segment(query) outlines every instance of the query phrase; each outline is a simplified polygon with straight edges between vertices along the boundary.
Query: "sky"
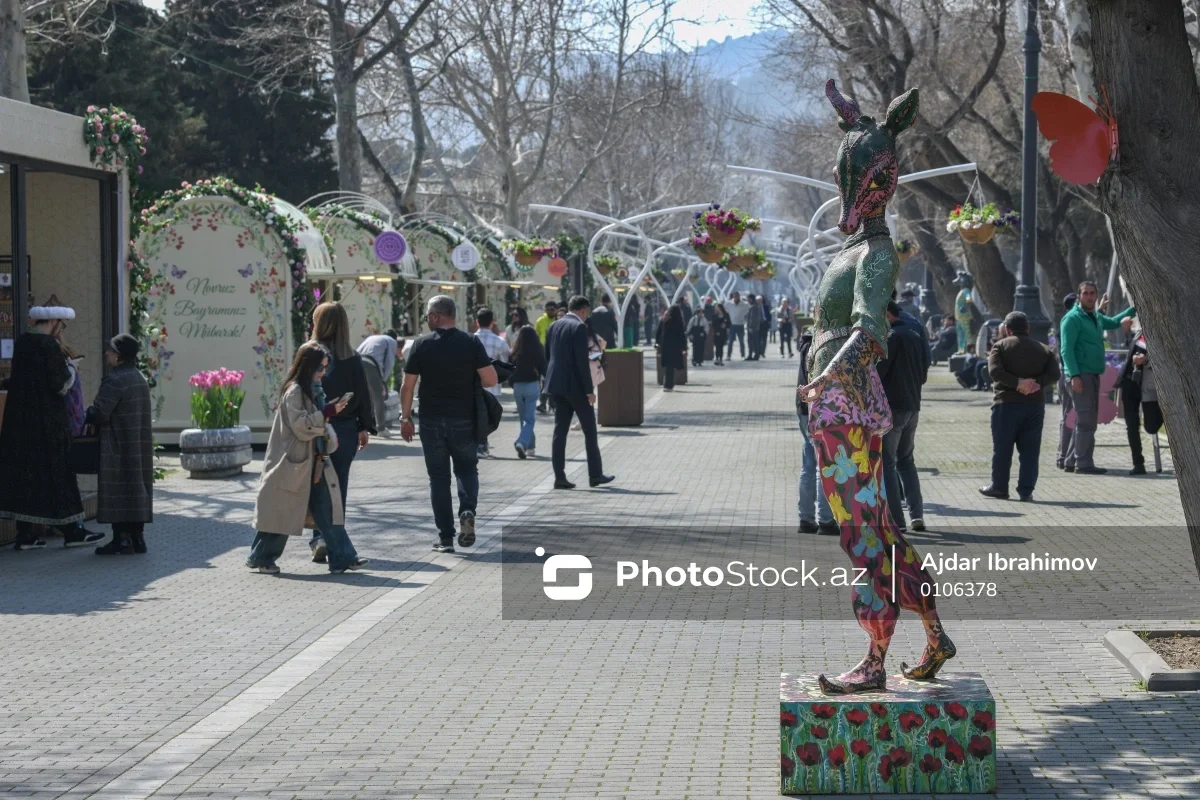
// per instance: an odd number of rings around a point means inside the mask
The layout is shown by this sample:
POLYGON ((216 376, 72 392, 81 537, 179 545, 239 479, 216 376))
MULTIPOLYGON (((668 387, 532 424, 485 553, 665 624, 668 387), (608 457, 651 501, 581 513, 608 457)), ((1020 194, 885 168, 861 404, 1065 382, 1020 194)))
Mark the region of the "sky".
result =
MULTIPOLYGON (((758 29, 753 19, 753 10, 760 0, 678 0, 674 9, 676 16, 686 20, 676 23, 675 34, 680 45, 694 47, 704 45, 710 40, 722 41, 728 36, 739 37, 754 33, 758 29)), ((143 0, 144 5, 160 10, 164 8, 165 0, 143 0)))

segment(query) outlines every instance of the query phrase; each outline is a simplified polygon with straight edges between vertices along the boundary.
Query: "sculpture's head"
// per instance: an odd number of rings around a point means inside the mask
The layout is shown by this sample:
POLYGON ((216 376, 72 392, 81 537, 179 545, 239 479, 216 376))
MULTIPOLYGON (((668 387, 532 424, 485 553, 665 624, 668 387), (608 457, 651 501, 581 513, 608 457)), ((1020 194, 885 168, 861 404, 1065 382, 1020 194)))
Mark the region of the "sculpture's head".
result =
POLYGON ((952 284, 961 288, 962 289, 972 289, 974 282, 973 277, 966 271, 958 270, 955 278, 952 282, 952 284))
POLYGON ((895 147, 896 137, 915 122, 918 105, 918 89, 911 89, 890 103, 884 124, 880 125, 871 117, 862 115, 856 103, 839 94, 832 79, 826 83, 826 94, 838 114, 840 127, 846 134, 839 148, 835 178, 843 204, 838 228, 847 235, 855 232, 864 219, 882 215, 897 186, 898 168, 895 147))

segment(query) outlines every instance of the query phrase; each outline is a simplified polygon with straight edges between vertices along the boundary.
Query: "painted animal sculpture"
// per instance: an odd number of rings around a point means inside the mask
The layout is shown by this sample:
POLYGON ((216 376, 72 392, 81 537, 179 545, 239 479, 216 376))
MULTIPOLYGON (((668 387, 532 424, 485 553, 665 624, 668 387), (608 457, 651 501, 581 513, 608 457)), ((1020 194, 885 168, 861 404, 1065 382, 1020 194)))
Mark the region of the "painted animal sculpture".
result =
POLYGON ((899 271, 899 263, 883 214, 897 184, 896 136, 915 122, 919 97, 915 88, 891 102, 883 124, 861 113, 854 101, 844 98, 830 80, 825 91, 846 134, 840 146, 835 176, 842 202, 839 228, 849 237, 821 281, 815 309, 815 334, 809 374, 818 376, 799 390, 810 406, 810 430, 821 466, 822 486, 841 530, 841 545, 854 567, 865 570, 866 583, 853 588, 852 604, 857 620, 871 640, 867 655, 857 666, 836 678, 819 677, 820 686, 827 694, 882 690, 886 685, 885 659, 901 607, 919 614, 925 624, 928 642, 920 662, 910 670, 902 663, 905 677, 931 680, 956 650, 941 626, 928 586, 933 582, 917 554, 899 532, 889 512, 882 477, 882 436, 892 427, 892 417, 874 362, 886 353, 887 322, 885 311, 899 271))

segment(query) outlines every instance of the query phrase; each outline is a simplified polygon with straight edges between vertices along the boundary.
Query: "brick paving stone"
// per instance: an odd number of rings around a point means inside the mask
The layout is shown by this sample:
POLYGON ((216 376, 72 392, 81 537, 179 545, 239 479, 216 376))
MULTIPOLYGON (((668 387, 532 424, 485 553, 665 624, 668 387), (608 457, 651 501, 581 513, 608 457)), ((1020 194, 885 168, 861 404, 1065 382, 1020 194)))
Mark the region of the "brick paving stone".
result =
MULTIPOLYGON (((499 541, 484 535, 474 555, 436 556, 420 447, 395 440, 375 441, 355 462, 350 482, 349 531, 372 567, 364 574, 330 577, 309 561, 302 541, 291 542, 278 579, 244 571, 258 461, 240 480, 197 483, 177 474, 159 486, 147 557, 100 559, 79 551, 0 552, 0 607, 5 633, 4 662, 19 687, 0 702, 0 797, 89 797, 168 744, 195 741, 194 726, 273 680, 273 673, 400 587, 423 587, 257 714, 166 775, 155 798, 540 797, 775 797, 778 790, 775 720, 779 672, 833 670, 857 660, 865 641, 853 619, 775 621, 520 621, 501 618, 499 541)), ((998 702, 998 794, 1011 798, 1200 797, 1195 755, 1200 730, 1200 694, 1146 695, 1102 645, 1101 636, 1122 621, 978 620, 952 623, 960 654, 953 668, 983 672, 998 702)), ((761 525, 794 531, 799 444, 792 394, 795 360, 696 369, 691 384, 659 398, 650 372, 646 426, 602 431, 605 467, 619 476, 613 491, 536 492, 520 520, 569 526, 600 520, 672 531, 761 525)), ((1135 538, 1145 554, 1143 591, 1151 591, 1155 559, 1179 559, 1183 519, 1168 453, 1163 476, 1124 478, 1128 455, 1121 423, 1100 428, 1097 463, 1122 471, 1105 477, 1067 475, 1052 468, 1057 408, 1049 408, 1036 504, 999 503, 978 497, 991 460, 987 397, 962 391, 937 368, 928 384, 916 446, 931 533, 912 539, 926 550, 987 525, 1042 530, 1102 550, 1135 538)), ((549 474, 548 457, 519 462, 509 450, 515 427, 511 413, 491 441, 495 458, 482 463, 481 523, 535 489, 549 474)), ((894 639, 891 666, 920 652, 920 627, 906 614, 894 639)), ((543 455, 549 455, 550 420, 539 417, 543 455)))

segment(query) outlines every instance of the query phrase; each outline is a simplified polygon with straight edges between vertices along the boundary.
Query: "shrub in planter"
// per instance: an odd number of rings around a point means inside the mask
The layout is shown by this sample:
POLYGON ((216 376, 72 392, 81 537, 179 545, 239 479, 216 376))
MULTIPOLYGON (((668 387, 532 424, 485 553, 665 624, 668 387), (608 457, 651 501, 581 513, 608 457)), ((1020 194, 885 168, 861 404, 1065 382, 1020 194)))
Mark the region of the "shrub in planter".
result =
POLYGON ((246 393, 240 386, 245 372, 222 368, 218 370, 200 372, 190 378, 189 383, 192 387, 192 422, 196 427, 184 430, 180 435, 181 466, 197 478, 214 478, 229 477, 241 473, 243 468, 252 459, 250 429, 240 424, 240 409, 246 393))
POLYGON ((605 351, 605 381, 597 388, 597 422, 603 426, 638 426, 644 422, 644 395, 643 352, 637 348, 613 348, 605 351))

